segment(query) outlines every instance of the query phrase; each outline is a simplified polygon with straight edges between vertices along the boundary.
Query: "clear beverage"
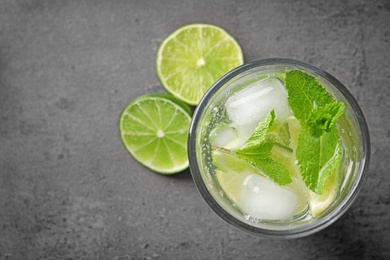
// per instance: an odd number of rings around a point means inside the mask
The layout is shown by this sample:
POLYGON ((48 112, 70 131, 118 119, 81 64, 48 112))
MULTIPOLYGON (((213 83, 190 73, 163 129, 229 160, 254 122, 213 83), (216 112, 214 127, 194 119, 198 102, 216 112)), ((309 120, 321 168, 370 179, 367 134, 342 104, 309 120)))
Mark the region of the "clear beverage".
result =
POLYGON ((202 99, 195 112, 190 131, 188 147, 190 166, 194 181, 205 200, 218 215, 231 224, 246 231, 265 237, 293 238, 308 235, 324 228, 332 223, 346 211, 356 196, 361 186, 364 172, 368 166, 369 152, 369 135, 364 117, 358 105, 346 88, 338 81, 327 73, 311 66, 294 60, 278 59, 269 59, 244 65, 230 72, 212 86, 202 99), (322 197, 308 188, 301 175, 296 153, 297 143, 303 126, 296 117, 288 102, 288 92, 285 85, 286 73, 293 70, 303 71, 314 77, 327 91, 334 100, 345 105, 342 115, 336 121, 340 157, 322 190, 322 197), (267 133, 272 133, 273 144, 269 158, 282 165, 290 177, 289 183, 281 185, 278 179, 266 174, 249 160, 237 158, 238 150, 247 144, 262 123, 268 118, 273 110, 273 121, 267 133))

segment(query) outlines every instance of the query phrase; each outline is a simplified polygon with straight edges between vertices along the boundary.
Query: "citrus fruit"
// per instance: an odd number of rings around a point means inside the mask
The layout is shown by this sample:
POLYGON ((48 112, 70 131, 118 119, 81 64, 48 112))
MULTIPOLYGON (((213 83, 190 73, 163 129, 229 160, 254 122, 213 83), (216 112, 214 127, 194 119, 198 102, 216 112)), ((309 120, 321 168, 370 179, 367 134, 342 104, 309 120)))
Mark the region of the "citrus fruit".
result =
POLYGON ((260 173, 258 169, 253 166, 248 162, 245 161, 230 153, 230 151, 223 148, 214 148, 212 152, 212 158, 213 162, 218 169, 224 172, 239 172, 237 173, 248 171, 258 173, 260 173))
POLYGON ((269 140, 273 141, 275 144, 272 149, 271 158, 276 161, 284 165, 287 169, 291 177, 299 177, 299 170, 298 163, 296 160, 295 150, 292 148, 297 147, 298 138, 301 128, 299 121, 293 116, 289 116, 282 121, 274 123, 274 124, 268 134, 269 136, 269 140))
POLYGON ((232 171, 228 173, 223 172, 217 169, 216 173, 217 179, 222 189, 227 196, 231 201, 231 202, 235 204, 239 204, 242 200, 242 185, 246 177, 247 177, 253 173, 247 172, 243 172, 241 173, 232 171))
POLYGON ((257 169, 247 162, 238 158, 234 154, 230 154, 228 150, 221 148, 215 148, 212 152, 212 158, 213 162, 218 169, 216 172, 217 179, 222 189, 232 202, 238 205, 241 199, 240 194, 242 184, 245 178, 251 174, 260 172, 257 169))
POLYGON ((158 51, 156 64, 157 70, 157 74, 163 86, 167 91, 190 105, 197 105, 204 93, 221 77, 229 71, 238 66, 243 64, 243 56, 241 48, 234 38, 221 28, 212 25, 204 24, 192 24, 180 28, 167 37, 162 43, 158 51))
POLYGON ((328 182, 326 183, 324 187, 321 195, 319 195, 310 190, 309 191, 310 197, 309 201, 309 205, 311 210, 312 217, 316 217, 323 213, 333 202, 336 198, 338 194, 340 187, 342 179, 342 172, 340 171, 335 171, 330 177, 328 182))
POLYGON ((120 136, 125 147, 132 156, 136 160, 153 171, 164 174, 172 174, 182 171, 188 167, 187 147, 187 138, 192 112, 189 106, 171 95, 165 94, 147 94, 136 99, 127 105, 120 116, 119 125, 120 136))

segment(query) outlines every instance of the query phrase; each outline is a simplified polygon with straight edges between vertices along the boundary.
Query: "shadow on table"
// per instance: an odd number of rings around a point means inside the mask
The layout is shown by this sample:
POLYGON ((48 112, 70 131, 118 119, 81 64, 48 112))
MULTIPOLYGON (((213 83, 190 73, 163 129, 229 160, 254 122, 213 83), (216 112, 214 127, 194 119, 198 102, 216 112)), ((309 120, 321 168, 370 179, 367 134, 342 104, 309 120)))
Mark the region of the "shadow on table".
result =
POLYGON ((307 246, 312 247, 310 251, 318 252, 318 257, 326 257, 322 259, 384 259, 383 256, 384 243, 379 234, 373 231, 374 228, 370 226, 368 221, 362 217, 352 215, 357 212, 351 211, 326 229, 318 233, 304 239, 307 246))
POLYGON ((192 176, 191 173, 189 169, 187 169, 179 173, 169 176, 169 178, 172 178, 179 181, 188 182, 193 182, 192 176))

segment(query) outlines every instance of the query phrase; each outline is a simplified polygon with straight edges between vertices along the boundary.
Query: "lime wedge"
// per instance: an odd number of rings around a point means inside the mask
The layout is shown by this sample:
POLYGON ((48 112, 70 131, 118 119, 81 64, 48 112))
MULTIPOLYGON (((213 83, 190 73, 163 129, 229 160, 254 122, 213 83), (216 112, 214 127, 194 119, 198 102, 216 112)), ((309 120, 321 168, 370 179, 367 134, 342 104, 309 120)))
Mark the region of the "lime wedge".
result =
POLYGON ((252 174, 251 172, 241 172, 243 173, 233 172, 225 173, 217 169, 216 173, 217 179, 222 189, 226 195, 231 201, 233 203, 237 205, 240 205, 242 200, 241 196, 242 184, 243 184, 246 177, 252 174))
MULTIPOLYGON (((297 147, 299 135, 301 131, 301 126, 299 121, 293 116, 289 116, 286 121, 288 122, 290 135, 290 146, 293 147, 297 147)), ((294 156, 296 156, 295 153, 294 156)))
POLYGON ((257 169, 247 162, 238 158, 234 154, 230 154, 228 150, 219 147, 215 147, 212 152, 212 158, 213 162, 218 169, 216 172, 217 179, 222 189, 232 203, 240 204, 240 188, 245 178, 251 174, 256 173, 261 174, 257 169))
POLYGON ((309 204, 311 211, 311 213, 313 217, 317 217, 320 215, 333 203, 337 196, 339 191, 342 180, 342 173, 340 170, 336 170, 330 177, 328 182, 324 186, 322 195, 319 195, 308 189, 310 195, 309 204))
POLYGON ((221 77, 229 71, 238 66, 243 64, 243 56, 242 51, 235 39, 222 29, 212 25, 204 24, 192 24, 180 28, 167 37, 162 43, 158 51, 156 64, 158 77, 166 90, 183 101, 191 105, 197 105, 204 93, 221 77))
POLYGON ((282 163, 287 169, 291 177, 298 177, 299 173, 299 168, 296 160, 296 156, 294 148, 297 147, 298 138, 301 130, 301 126, 298 120, 294 116, 290 116, 275 124, 274 125, 270 132, 270 138, 275 144, 272 149, 272 153, 271 158, 276 161, 282 163))
POLYGON ((224 172, 249 172, 261 174, 259 170, 248 162, 245 161, 232 154, 231 151, 219 147, 215 147, 212 152, 212 158, 213 162, 218 169, 224 172))
POLYGON ((165 94, 149 94, 140 97, 131 102, 123 111, 120 117, 119 126, 120 136, 125 147, 132 156, 136 160, 153 171, 164 174, 172 174, 182 171, 188 167, 187 147, 187 138, 192 112, 189 106, 171 95, 165 94))

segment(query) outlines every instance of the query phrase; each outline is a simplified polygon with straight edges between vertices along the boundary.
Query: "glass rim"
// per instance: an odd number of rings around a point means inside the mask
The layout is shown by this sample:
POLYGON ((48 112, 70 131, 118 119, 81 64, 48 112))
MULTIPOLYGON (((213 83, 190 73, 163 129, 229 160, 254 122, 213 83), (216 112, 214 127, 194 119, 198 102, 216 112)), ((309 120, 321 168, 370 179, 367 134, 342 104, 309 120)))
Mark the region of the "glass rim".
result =
POLYGON ((370 139, 368 126, 362 111, 356 100, 347 88, 338 80, 330 74, 323 70, 303 62, 291 59, 279 58, 271 58, 269 59, 256 60, 242 65, 232 70, 224 75, 209 88, 200 101, 194 112, 189 131, 187 148, 191 175, 196 186, 202 197, 215 213, 220 216, 223 220, 239 229, 264 238, 296 238, 306 236, 322 230, 332 224, 344 214, 352 204, 356 198, 363 184, 369 164, 370 156, 370 139), (356 177, 348 193, 340 204, 334 210, 324 217, 313 224, 307 226, 303 225, 296 228, 279 230, 266 229, 254 226, 241 221, 230 214, 216 201, 206 186, 201 175, 196 154, 196 136, 199 122, 203 113, 207 107, 209 101, 219 89, 236 76, 251 69, 268 65, 286 65, 300 67, 306 69, 315 73, 322 77, 334 86, 347 99, 357 121, 357 126, 361 129, 357 133, 361 135, 362 147, 362 151, 361 160, 363 165, 359 167, 356 177))

